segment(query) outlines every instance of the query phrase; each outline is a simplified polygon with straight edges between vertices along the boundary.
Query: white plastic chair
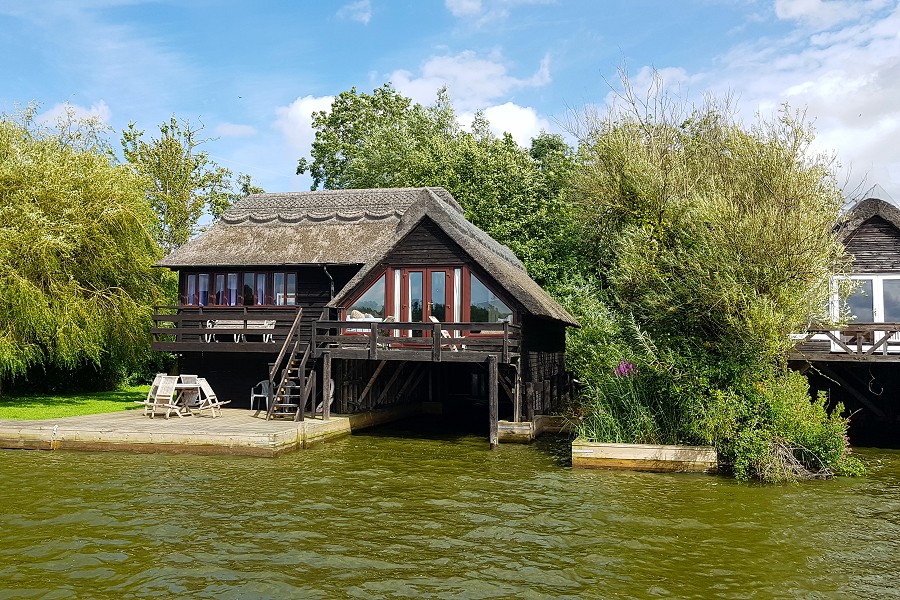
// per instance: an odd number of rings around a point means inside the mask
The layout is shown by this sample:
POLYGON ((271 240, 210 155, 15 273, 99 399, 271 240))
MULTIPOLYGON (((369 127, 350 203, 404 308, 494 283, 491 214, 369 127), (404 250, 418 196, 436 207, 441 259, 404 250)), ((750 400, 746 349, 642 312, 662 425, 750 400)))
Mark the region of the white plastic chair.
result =
POLYGON ((269 384, 268 380, 262 380, 251 389, 250 400, 250 409, 253 410, 256 399, 261 399, 265 404, 267 410, 268 410, 269 390, 269 384))

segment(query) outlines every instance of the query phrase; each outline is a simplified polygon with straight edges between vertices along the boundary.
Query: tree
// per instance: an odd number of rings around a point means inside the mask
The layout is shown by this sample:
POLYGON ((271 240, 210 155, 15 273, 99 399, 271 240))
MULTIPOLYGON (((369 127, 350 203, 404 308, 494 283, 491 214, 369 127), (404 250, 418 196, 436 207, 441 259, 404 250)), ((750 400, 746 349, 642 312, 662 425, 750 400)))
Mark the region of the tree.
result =
POLYGON ((203 127, 194 128, 189 121, 176 119, 174 114, 169 121, 160 125, 160 137, 144 141, 144 132, 137 129, 133 121, 123 133, 121 143, 125 159, 135 173, 143 178, 147 199, 157 216, 153 237, 166 255, 179 247, 197 232, 198 222, 206 210, 216 219, 230 204, 233 197, 231 190, 231 172, 210 160, 206 153, 197 149, 209 140, 198 137, 203 127))
POLYGON ((830 295, 832 275, 846 271, 847 261, 834 231, 843 197, 833 174, 833 158, 810 151, 814 133, 802 114, 785 107, 773 118, 745 127, 734 120, 726 100, 689 108, 666 94, 658 78, 647 96, 639 96, 623 76, 623 90, 616 104, 603 114, 586 113, 579 124, 579 165, 572 185, 587 256, 591 256, 598 285, 618 322, 616 352, 629 353, 594 363, 595 384, 587 394, 593 399, 587 414, 624 414, 612 391, 621 389, 622 378, 608 367, 619 360, 633 361, 648 382, 631 390, 632 405, 618 421, 643 418, 645 432, 663 436, 666 442, 715 444, 725 458, 733 461, 737 475, 776 479, 802 467, 852 473, 859 465, 847 456, 844 437, 847 425, 839 407, 829 415, 821 402, 810 404, 804 377, 786 370, 783 356, 791 346, 790 333, 803 330, 810 319, 821 320, 830 295))
POLYGON ((97 120, 77 120, 70 114, 54 129, 41 128, 33 121, 34 106, 21 115, 0 117, 0 344, 0 380, 21 376, 36 368, 74 369, 88 364, 108 369, 125 368, 139 362, 149 346, 151 306, 163 297, 165 275, 151 267, 160 254, 150 233, 155 219, 145 199, 141 180, 128 168, 115 164, 103 142, 105 131, 97 120))
POLYGON ((572 214, 561 193, 563 185, 559 175, 567 160, 572 164, 572 153, 558 137, 539 137, 538 159, 516 144, 509 135, 495 137, 483 115, 477 114, 469 131, 462 130, 446 89, 440 91, 434 104, 426 106, 412 102, 386 84, 370 94, 358 94, 354 88, 337 96, 330 110, 312 115, 316 138, 312 148, 312 160, 300 159, 297 174, 309 171, 313 176, 313 189, 322 184, 327 188, 343 188, 440 186, 449 190, 462 206, 468 219, 513 250, 536 280, 552 286, 566 277, 579 255, 568 248, 574 242, 572 214))

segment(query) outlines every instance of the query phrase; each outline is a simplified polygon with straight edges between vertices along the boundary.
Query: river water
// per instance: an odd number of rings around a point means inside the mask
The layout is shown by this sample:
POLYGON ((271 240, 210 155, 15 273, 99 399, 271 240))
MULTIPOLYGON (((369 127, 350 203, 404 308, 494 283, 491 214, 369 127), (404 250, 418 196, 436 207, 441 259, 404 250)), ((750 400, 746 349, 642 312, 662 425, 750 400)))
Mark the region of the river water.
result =
POLYGON ((275 459, 0 450, 0 598, 380 598, 900 598, 900 452, 859 449, 871 471, 866 478, 776 486, 738 483, 718 476, 576 471, 567 466, 568 441, 549 437, 529 446, 504 445, 491 453, 483 436, 459 434, 411 435, 401 429, 381 429, 275 459))

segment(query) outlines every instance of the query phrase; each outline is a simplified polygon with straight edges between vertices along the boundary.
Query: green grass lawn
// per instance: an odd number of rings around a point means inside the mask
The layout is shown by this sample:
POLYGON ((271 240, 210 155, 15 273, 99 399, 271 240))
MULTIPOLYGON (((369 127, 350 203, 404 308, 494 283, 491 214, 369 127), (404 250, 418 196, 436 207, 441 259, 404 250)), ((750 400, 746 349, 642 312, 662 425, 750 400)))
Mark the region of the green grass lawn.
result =
POLYGON ((144 401, 149 390, 149 385, 128 387, 107 392, 53 395, 3 396, 0 400, 0 419, 35 420, 114 412, 142 408, 133 401, 144 401))

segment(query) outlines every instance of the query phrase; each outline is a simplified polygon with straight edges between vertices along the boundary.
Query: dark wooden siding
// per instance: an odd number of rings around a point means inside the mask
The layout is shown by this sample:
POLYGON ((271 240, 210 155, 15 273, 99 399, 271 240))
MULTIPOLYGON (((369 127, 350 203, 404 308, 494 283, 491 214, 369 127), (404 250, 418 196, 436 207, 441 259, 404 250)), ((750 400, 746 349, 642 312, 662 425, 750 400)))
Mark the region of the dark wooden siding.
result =
POLYGON ((389 266, 406 266, 421 265, 430 266, 470 264, 471 260, 467 254, 432 221, 426 218, 403 239, 398 243, 390 254, 385 260, 385 264, 389 266))
POLYGON ((852 267, 853 273, 883 273, 900 272, 900 231, 895 227, 879 216, 873 216, 860 225, 846 244, 847 251, 855 257, 852 267))
POLYGON ((275 360, 276 355, 261 354, 203 353, 183 353, 179 358, 179 373, 195 374, 207 379, 219 399, 232 401, 227 405, 232 408, 249 408, 249 399, 251 388, 260 381, 268 378, 268 363, 275 360))

